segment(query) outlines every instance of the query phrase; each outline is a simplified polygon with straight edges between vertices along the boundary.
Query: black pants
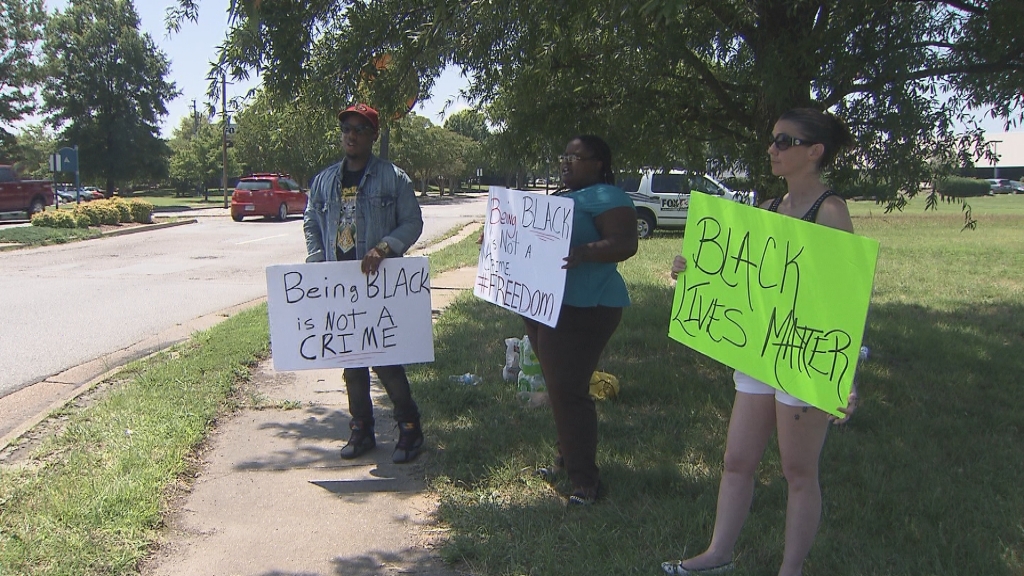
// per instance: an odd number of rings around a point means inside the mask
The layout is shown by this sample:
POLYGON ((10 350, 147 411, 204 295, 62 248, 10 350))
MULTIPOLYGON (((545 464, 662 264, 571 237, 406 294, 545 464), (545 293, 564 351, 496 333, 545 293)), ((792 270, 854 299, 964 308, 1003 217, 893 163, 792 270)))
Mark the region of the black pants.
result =
POLYGON ((541 364, 555 421, 559 447, 573 489, 596 490, 599 482, 599 472, 596 462, 597 438, 597 416, 594 401, 589 395, 589 382, 605 346, 621 321, 622 309, 610 307, 574 307, 563 304, 557 326, 553 328, 524 317, 527 334, 541 364))
MULTIPOLYGON (((412 422, 419 423, 419 415, 418 408, 412 398, 410 386, 404 367, 401 365, 373 367, 394 406, 394 418, 398 423, 412 422)), ((347 391, 350 412, 352 420, 373 426, 374 421, 372 401, 370 393, 370 379, 369 368, 346 368, 343 373, 347 391)))

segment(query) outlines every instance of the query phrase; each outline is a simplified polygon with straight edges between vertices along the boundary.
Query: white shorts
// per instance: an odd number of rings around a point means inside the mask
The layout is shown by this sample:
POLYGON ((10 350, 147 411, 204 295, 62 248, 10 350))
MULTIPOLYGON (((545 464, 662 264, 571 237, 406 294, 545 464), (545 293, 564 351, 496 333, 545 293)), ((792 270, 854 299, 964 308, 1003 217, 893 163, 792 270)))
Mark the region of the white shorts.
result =
POLYGON ((783 391, 762 382, 736 369, 733 377, 736 391, 748 394, 763 395, 774 394, 776 401, 792 407, 810 407, 811 405, 788 394, 783 391))

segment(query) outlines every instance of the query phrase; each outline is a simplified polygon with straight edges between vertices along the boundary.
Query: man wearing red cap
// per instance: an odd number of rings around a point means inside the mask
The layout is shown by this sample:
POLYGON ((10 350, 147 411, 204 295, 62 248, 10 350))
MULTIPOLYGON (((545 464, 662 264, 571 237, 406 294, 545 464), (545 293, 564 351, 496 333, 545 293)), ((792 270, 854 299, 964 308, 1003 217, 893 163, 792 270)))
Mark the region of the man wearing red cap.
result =
MULTIPOLYGON (((309 262, 360 260, 363 273, 375 273, 384 258, 401 256, 420 236, 423 225, 421 211, 415 196, 411 180, 403 170, 371 153, 379 132, 378 111, 360 102, 339 112, 344 158, 315 176, 310 187, 310 195, 303 224, 309 262)), ((423 442, 418 409, 412 397, 409 382, 402 365, 372 367, 394 404, 394 416, 399 425, 399 439, 393 454, 393 461, 397 463, 409 462, 418 455, 423 442)), ((376 446, 369 368, 345 368, 344 375, 349 403, 351 437, 340 453, 343 459, 356 458, 376 446)))

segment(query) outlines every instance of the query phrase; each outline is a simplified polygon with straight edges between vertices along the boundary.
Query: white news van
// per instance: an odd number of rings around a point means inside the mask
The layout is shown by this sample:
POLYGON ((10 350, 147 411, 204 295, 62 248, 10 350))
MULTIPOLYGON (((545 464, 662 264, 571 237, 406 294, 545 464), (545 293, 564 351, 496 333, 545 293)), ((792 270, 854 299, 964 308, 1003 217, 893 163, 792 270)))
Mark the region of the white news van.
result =
POLYGON ((645 171, 638 174, 628 174, 620 177, 616 183, 632 198, 637 211, 638 234, 641 239, 650 238, 656 228, 669 229, 683 229, 686 223, 690 194, 694 192, 704 193, 722 197, 751 205, 756 204, 755 192, 739 192, 733 191, 708 175, 676 170, 667 172, 645 171))

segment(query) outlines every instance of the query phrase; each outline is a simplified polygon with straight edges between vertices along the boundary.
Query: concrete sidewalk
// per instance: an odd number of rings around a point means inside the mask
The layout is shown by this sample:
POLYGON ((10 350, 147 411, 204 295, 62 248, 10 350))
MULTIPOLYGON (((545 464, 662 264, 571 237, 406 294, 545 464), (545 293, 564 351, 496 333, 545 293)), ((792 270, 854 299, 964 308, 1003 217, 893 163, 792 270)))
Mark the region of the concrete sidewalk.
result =
MULTIPOLYGON (((295 409, 277 408, 243 411, 220 422, 200 456, 201 468, 190 491, 176 503, 158 550, 141 572, 153 576, 206 575, 335 575, 356 576, 414 574, 434 576, 455 576, 437 557, 432 545, 445 534, 430 518, 437 504, 425 491, 423 466, 432 456, 432 444, 428 429, 424 452, 410 465, 395 465, 390 460, 397 434, 389 399, 373 377, 378 448, 350 462, 339 459, 339 451, 349 436, 347 401, 340 370, 276 372, 268 359, 254 371, 253 384, 267 406, 301 406, 295 409)), ((432 309, 439 312, 462 291, 472 288, 476 268, 466 268, 441 274, 431 280, 432 309)), ((430 248, 435 250, 472 232, 472 224, 459 236, 430 248)))

